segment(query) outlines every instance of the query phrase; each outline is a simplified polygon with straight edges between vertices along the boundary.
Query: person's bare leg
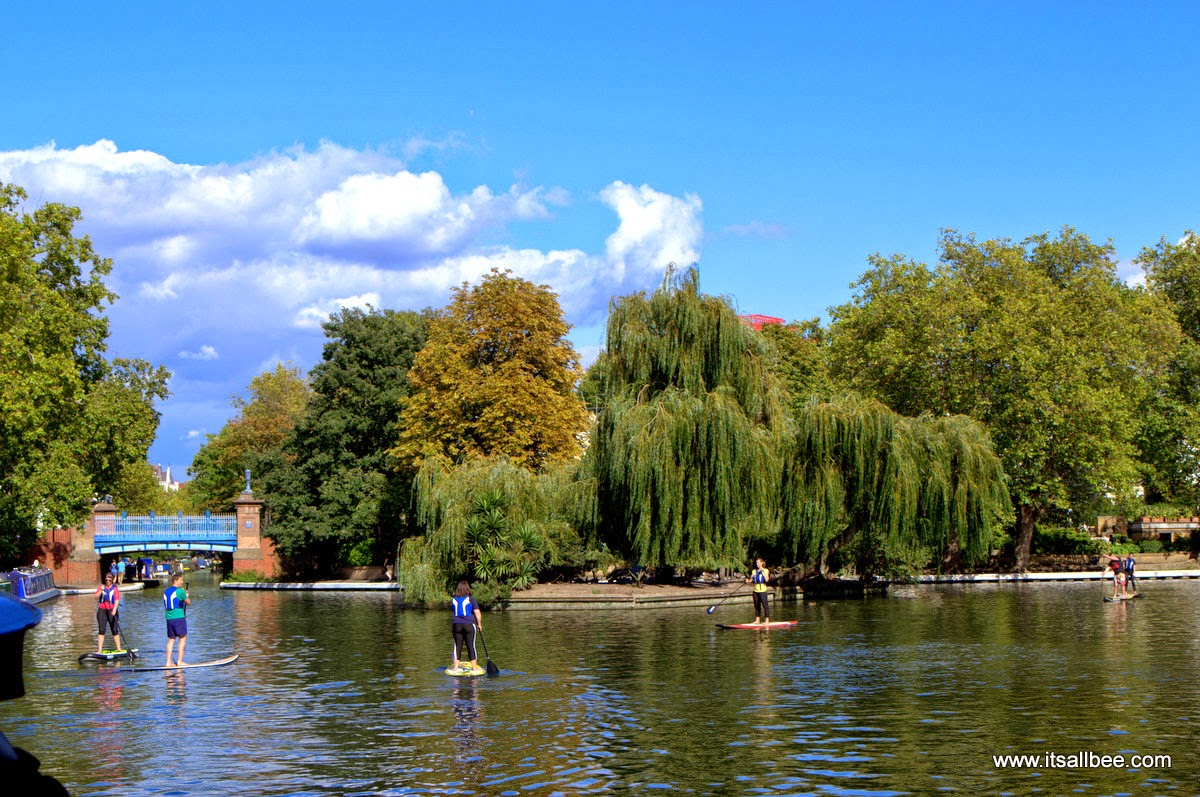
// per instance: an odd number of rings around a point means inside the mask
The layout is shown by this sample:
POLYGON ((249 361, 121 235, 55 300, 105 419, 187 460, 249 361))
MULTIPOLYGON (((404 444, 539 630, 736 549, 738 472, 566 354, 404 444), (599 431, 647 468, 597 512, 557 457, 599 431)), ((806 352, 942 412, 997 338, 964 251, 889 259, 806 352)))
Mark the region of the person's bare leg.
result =
POLYGON ((167 641, 166 652, 166 666, 173 666, 171 660, 175 642, 175 638, 169 637, 167 641))
POLYGON ((98 642, 97 653, 103 653, 104 634, 98 634, 98 642))
POLYGON ((176 660, 177 665, 182 666, 185 664, 184 657, 184 653, 186 645, 187 637, 186 635, 178 638, 178 652, 176 660))

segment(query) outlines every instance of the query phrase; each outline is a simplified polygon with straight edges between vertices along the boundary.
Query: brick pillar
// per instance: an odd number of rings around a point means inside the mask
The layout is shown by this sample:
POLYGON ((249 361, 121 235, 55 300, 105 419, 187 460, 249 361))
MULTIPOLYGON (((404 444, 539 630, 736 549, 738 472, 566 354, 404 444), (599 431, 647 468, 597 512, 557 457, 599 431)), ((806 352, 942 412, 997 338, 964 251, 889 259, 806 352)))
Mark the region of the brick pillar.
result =
POLYGON ((41 541, 42 563, 53 570, 56 586, 86 587, 98 585, 101 577, 100 557, 95 550, 95 533, 98 528, 111 530, 119 513, 115 506, 105 501, 93 504, 91 518, 79 528, 59 528, 47 533, 41 541))
POLYGON ((279 568, 274 543, 270 540, 261 536, 261 509, 264 502, 255 498, 249 490, 242 492, 234 502, 237 523, 237 548, 233 554, 233 573, 255 571, 260 575, 267 577, 275 577, 279 575, 279 568))

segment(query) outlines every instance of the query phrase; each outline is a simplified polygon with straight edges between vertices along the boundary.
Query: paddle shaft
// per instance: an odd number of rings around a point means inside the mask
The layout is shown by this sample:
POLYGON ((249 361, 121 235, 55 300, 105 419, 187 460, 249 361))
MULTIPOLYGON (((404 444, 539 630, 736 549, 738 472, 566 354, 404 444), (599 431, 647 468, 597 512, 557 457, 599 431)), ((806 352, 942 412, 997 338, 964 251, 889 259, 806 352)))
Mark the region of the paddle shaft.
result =
POLYGON ((488 677, 495 677, 499 675, 499 669, 491 660, 487 649, 486 640, 483 634, 482 628, 480 625, 477 629, 485 651, 486 669, 488 677))

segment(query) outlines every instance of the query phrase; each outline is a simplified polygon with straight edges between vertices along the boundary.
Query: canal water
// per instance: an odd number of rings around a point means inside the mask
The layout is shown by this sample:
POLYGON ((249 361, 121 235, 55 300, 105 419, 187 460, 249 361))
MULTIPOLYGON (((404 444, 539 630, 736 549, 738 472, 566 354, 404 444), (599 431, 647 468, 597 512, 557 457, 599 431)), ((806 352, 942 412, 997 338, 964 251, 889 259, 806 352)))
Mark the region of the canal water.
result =
MULTIPOLYGON (((403 609, 393 594, 221 591, 207 574, 189 574, 194 601, 189 614, 189 662, 241 654, 231 666, 171 673, 110 673, 76 664, 77 655, 94 648, 94 604, 89 596, 63 597, 41 606, 46 616, 26 642, 26 697, 0 704, 0 728, 77 795, 577 795, 581 794, 818 795, 986 794, 1193 795, 1200 793, 1200 582, 1145 582, 1143 600, 1107 605, 1100 583, 898 587, 886 598, 783 604, 771 616, 800 621, 792 630, 720 631, 713 622, 749 620, 747 606, 684 609, 488 613, 484 619, 485 638, 501 678, 445 677, 450 650, 448 613, 403 609), (1058 762, 1001 766, 995 755, 1050 755, 1058 762), (1159 757, 1149 765, 1130 766, 1133 755, 1159 757), (1119 756, 1125 765, 1105 768, 1103 756, 1119 756)), ((146 663, 161 663, 165 647, 160 590, 125 594, 122 622, 146 663)))

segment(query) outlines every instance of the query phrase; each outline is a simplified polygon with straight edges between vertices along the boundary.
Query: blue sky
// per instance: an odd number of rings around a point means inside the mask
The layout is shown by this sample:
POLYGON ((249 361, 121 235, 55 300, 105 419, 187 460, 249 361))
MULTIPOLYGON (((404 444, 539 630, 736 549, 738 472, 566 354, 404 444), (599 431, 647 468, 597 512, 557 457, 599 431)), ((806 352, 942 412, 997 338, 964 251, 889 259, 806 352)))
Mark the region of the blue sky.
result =
POLYGON ((445 305, 451 287, 499 265, 558 290, 585 361, 602 345, 605 309, 611 296, 657 286, 667 261, 699 262, 703 290, 731 297, 741 310, 804 320, 842 302, 874 251, 933 259, 939 228, 1018 238, 1068 225, 1115 245, 1129 279, 1138 250, 1200 225, 1197 4, 1039 3, 399 3, 66 3, 6 8, 0 179, 25 185, 33 202, 62 201, 83 208, 83 229, 114 262, 111 353, 167 365, 175 375, 151 458, 182 475, 205 434, 216 432, 231 413, 229 398, 279 360, 310 368, 321 356, 320 319, 340 307, 368 304, 400 309, 445 305))

